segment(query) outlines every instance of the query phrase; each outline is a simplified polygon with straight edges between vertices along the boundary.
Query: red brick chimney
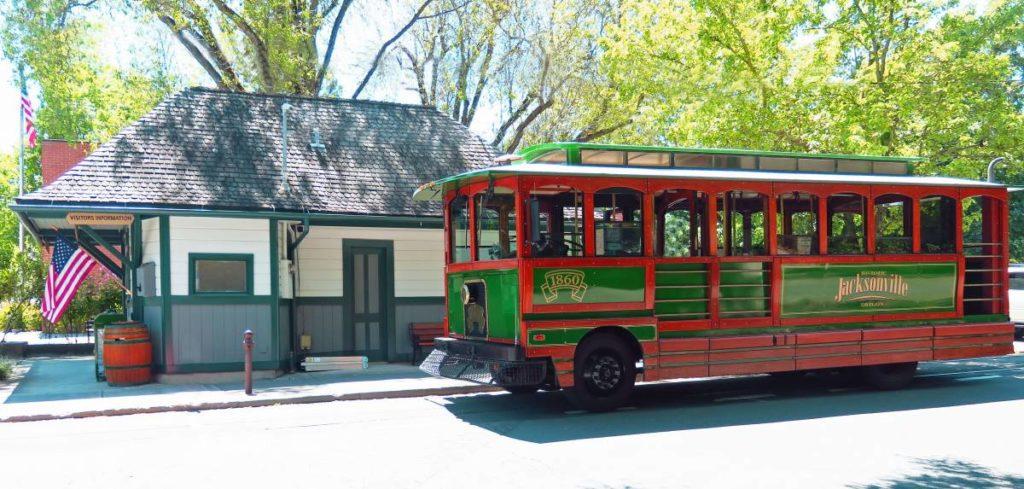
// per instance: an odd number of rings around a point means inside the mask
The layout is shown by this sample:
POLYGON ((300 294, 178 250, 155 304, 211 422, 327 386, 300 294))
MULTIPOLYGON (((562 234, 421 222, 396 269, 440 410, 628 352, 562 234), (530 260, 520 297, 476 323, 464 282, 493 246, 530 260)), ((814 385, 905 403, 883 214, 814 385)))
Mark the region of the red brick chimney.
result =
POLYGON ((91 144, 87 142, 76 142, 72 143, 62 140, 42 140, 40 159, 41 169, 44 186, 50 184, 86 157, 91 149, 91 144))

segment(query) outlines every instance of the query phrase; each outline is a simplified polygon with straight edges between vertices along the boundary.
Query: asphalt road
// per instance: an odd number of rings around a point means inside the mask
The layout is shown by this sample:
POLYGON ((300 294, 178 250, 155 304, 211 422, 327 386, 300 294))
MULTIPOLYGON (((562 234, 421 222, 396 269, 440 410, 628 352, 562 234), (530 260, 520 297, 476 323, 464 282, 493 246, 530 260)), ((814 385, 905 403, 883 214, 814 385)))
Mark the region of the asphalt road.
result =
POLYGON ((1024 487, 1024 355, 924 365, 912 388, 896 392, 874 392, 833 376, 784 381, 763 376, 643 385, 630 408, 598 415, 575 412, 554 392, 522 397, 500 394, 371 401, 356 401, 188 413, 172 413, 0 425, 0 487, 151 488, 233 487, 318 488, 672 487, 928 487, 1024 487))

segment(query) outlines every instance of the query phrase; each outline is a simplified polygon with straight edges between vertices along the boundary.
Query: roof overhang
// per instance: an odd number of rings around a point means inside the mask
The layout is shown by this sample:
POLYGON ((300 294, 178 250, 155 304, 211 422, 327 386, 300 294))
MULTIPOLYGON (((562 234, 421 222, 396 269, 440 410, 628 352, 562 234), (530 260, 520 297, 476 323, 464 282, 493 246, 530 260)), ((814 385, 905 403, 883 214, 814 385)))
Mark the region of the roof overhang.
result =
MULTIPOLYGON (((59 231, 71 231, 75 228, 67 221, 67 214, 81 212, 104 214, 130 214, 138 217, 177 216, 235 218, 253 218, 328 222, 332 224, 365 227, 440 228, 444 225, 441 216, 430 216, 374 215, 292 211, 194 208, 139 205, 71 203, 67 202, 16 202, 8 205, 36 239, 44 243, 50 243, 59 231)), ((121 226, 92 226, 101 236, 115 240, 120 239, 121 226)))

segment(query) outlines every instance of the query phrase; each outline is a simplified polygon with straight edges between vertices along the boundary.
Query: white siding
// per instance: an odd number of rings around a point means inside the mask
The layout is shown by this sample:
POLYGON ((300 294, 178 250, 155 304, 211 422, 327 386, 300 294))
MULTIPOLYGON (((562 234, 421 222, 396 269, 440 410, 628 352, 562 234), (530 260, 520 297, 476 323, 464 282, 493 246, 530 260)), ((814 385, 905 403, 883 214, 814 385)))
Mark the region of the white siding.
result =
POLYGON ((341 297, 343 293, 342 250, 342 239, 390 240, 394 242, 395 284, 395 296, 402 297, 443 296, 443 231, 438 229, 380 228, 318 226, 314 224, 309 234, 301 243, 298 252, 299 284, 298 297, 341 297))
POLYGON ((189 290, 188 283, 188 253, 241 253, 253 255, 253 290, 255 295, 270 295, 269 222, 264 219, 209 218, 205 217, 179 217, 171 216, 170 221, 171 279, 171 288, 173 295, 187 295, 189 290))
POLYGON ((159 218, 150 218, 142 221, 142 264, 151 262, 155 264, 155 276, 156 286, 155 293, 158 297, 161 293, 160 286, 161 282, 160 277, 161 272, 160 261, 160 239, 159 218))

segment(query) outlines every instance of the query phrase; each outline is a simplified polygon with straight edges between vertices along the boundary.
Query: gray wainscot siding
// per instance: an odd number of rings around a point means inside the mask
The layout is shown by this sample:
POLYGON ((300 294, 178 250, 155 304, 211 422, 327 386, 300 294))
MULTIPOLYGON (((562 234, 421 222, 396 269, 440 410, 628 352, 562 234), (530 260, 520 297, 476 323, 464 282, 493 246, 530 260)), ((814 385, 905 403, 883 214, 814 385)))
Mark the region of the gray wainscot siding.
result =
POLYGON ((271 325, 271 304, 173 304, 172 309, 172 342, 167 351, 167 362, 169 371, 188 366, 203 365, 210 370, 237 370, 244 358, 242 346, 242 334, 247 329, 252 329, 255 339, 254 362, 268 362, 273 360, 271 325))
MULTIPOLYGON (((162 306, 158 304, 145 304, 143 308, 142 320, 146 325, 149 331, 151 340, 153 347, 153 364, 159 366, 163 366, 163 339, 162 316, 162 306)), ((157 371, 162 370, 158 367, 157 371)))
POLYGON ((344 305, 341 297, 337 298, 297 298, 297 323, 295 345, 300 345, 299 339, 304 333, 312 336, 312 347, 310 354, 338 353, 347 351, 352 346, 347 343, 344 333, 343 322, 344 305))
POLYGON ((412 347, 409 335, 410 324, 414 322, 442 322, 445 314, 443 297, 429 298, 425 297, 409 298, 397 297, 395 300, 394 343, 397 347, 389 350, 391 361, 408 361, 412 353, 412 347))

